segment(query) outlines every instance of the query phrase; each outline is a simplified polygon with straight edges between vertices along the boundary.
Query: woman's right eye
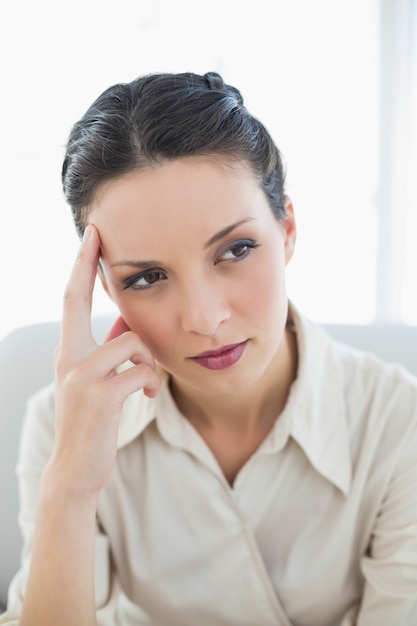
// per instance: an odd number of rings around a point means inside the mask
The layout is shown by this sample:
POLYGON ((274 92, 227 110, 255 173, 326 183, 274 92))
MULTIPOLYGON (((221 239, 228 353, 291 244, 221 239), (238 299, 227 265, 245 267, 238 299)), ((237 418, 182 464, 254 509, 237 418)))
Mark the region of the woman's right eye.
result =
POLYGON ((160 270, 156 270, 142 272, 133 276, 129 277, 123 281, 124 285, 123 289, 143 290, 151 287, 162 280, 166 280, 166 275, 160 270))

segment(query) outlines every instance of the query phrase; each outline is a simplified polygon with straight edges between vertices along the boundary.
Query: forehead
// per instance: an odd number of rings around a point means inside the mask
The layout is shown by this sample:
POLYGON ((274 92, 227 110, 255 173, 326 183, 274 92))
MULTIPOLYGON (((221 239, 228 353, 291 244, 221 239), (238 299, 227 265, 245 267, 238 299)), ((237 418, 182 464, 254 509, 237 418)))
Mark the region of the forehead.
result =
POLYGON ((123 206, 135 204, 151 208, 158 204, 169 208, 176 204, 185 205, 190 201, 195 204, 201 205, 222 197, 226 203, 234 204, 233 199, 240 203, 245 195, 261 191, 249 165, 244 162, 228 160, 224 158, 192 157, 164 162, 160 165, 132 171, 120 177, 102 184, 97 190, 90 208, 90 214, 105 210, 110 210, 117 205, 119 212, 123 206))
POLYGON ((243 163, 199 158, 191 158, 166 162, 151 168, 134 171, 104 185, 98 190, 88 220, 97 226, 101 237, 108 247, 110 239, 141 241, 141 247, 156 237, 171 237, 175 242, 188 236, 202 241, 230 223, 246 218, 256 218, 266 211, 272 216, 267 200, 249 167, 243 163))

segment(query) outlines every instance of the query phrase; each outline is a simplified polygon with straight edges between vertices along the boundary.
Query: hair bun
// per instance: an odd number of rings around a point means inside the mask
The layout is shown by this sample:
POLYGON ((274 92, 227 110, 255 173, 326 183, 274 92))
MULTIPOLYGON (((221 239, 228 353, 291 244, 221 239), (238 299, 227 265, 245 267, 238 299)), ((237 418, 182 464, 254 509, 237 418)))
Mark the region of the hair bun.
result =
POLYGON ((229 85, 226 85, 222 77, 216 72, 207 72, 204 76, 210 89, 216 91, 220 91, 230 96, 233 96, 239 105, 243 105, 243 97, 238 89, 229 85))
POLYGON ((213 90, 224 91, 226 87, 224 82, 222 78, 218 73, 214 72, 209 72, 204 75, 204 77, 207 82, 210 89, 213 90))

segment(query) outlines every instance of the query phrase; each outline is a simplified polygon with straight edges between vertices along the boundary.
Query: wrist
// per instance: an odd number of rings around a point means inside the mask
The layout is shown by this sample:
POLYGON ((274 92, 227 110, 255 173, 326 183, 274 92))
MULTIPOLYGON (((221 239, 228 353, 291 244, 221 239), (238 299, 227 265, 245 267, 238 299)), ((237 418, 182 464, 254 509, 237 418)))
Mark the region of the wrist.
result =
POLYGON ((62 507, 70 507, 72 511, 74 506, 86 512, 91 511, 95 515, 99 493, 99 490, 88 490, 69 472, 67 467, 63 468, 61 463, 58 460, 51 457, 43 472, 41 479, 41 497, 46 500, 62 507))

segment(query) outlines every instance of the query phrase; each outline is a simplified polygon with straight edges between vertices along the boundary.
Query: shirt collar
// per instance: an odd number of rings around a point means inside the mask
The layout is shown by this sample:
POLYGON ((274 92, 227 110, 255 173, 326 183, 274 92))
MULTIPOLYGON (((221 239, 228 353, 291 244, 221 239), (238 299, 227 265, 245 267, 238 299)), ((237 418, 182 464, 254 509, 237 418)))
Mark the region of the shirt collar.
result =
POLYGON ((299 363, 297 377, 293 385, 283 416, 290 429, 290 434, 302 448, 315 469, 335 485, 346 495, 350 487, 352 475, 352 467, 349 435, 347 423, 343 368, 341 360, 334 343, 325 330, 300 315, 294 306, 290 304, 290 314, 294 323, 299 353, 299 363))

